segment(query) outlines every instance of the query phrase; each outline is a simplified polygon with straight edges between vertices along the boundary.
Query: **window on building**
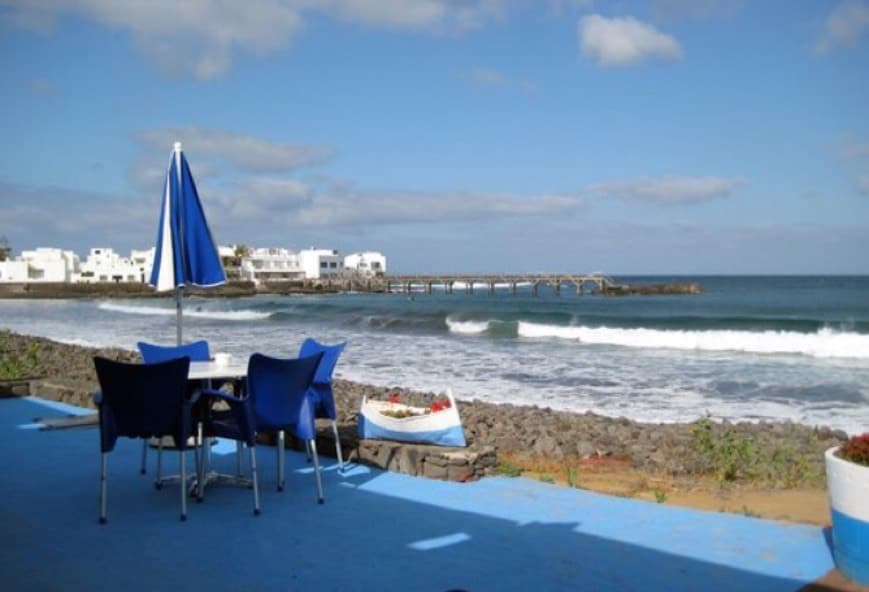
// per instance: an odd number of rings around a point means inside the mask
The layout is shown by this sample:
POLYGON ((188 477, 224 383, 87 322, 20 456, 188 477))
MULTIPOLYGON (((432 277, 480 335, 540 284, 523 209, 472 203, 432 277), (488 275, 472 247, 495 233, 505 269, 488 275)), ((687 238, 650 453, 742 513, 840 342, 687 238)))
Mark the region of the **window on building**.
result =
POLYGON ((337 262, 330 262, 330 268, 337 268, 337 262))
POLYGON ((329 264, 325 261, 321 261, 320 264, 320 268, 322 269, 326 269, 328 265, 329 264))

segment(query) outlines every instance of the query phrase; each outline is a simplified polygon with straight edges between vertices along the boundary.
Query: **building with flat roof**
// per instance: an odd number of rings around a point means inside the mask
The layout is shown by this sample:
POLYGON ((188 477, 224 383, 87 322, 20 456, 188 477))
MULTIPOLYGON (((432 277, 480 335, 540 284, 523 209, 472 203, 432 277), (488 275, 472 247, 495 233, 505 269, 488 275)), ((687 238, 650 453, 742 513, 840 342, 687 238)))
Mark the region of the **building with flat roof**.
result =
POLYGON ((382 253, 374 251, 366 251, 348 255, 344 257, 344 267, 346 271, 353 272, 359 275, 368 276, 378 276, 386 274, 386 258, 382 253))
POLYGON ((318 249, 311 247, 312 248, 300 250, 298 257, 307 279, 314 279, 337 276, 342 274, 344 270, 344 263, 343 258, 335 249, 318 249))
POLYGON ((21 255, 16 258, 0 262, 0 282, 13 283, 44 282, 51 282, 58 283, 76 281, 80 268, 79 256, 72 251, 48 247, 40 247, 33 250, 22 251, 21 255))

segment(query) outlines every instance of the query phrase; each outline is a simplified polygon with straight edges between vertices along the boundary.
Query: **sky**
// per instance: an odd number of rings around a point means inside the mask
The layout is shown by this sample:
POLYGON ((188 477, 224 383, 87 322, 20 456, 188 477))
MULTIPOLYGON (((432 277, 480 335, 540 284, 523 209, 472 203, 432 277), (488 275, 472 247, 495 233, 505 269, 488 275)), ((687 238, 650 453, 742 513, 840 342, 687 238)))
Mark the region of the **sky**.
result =
POLYGON ((215 241, 225 245, 382 251, 395 273, 471 272, 653 274, 726 274, 869 273, 869 0, 257 0, 0 0, 0 229, 15 253, 44 245, 73 250, 84 256, 91 247, 111 247, 122 253, 154 246, 164 180, 174 141, 182 141, 215 241))

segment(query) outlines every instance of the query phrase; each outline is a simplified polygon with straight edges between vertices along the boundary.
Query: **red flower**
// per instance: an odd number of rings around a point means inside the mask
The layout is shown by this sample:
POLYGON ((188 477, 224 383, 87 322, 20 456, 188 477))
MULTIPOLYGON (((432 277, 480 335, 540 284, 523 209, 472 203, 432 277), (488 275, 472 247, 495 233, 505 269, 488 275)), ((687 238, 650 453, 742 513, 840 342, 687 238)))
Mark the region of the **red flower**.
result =
POLYGON ((390 396, 389 401, 391 403, 400 403, 400 396, 397 394, 393 394, 395 395, 390 396))

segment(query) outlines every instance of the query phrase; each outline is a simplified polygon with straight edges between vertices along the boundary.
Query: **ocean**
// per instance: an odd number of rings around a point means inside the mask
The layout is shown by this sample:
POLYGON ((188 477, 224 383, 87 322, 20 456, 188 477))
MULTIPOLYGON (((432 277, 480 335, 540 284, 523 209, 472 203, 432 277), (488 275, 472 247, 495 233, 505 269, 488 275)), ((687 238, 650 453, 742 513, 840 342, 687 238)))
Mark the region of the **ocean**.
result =
MULTIPOLYGON (((453 294, 358 294, 286 296, 264 295, 238 299, 184 298, 185 340, 207 338, 213 350, 244 357, 255 351, 282 357, 294 356, 305 336, 327 342, 349 342, 336 371, 338 377, 378 385, 442 392, 449 386, 458 398, 540 406, 657 422, 691 421, 707 415, 719 420, 787 420, 842 429, 852 434, 869 431, 869 276, 761 277, 618 277, 620 283, 699 282, 704 292, 698 295, 600 297, 563 288, 560 296, 543 287, 535 297, 526 285, 514 295, 505 287, 492 294, 480 285, 472 295, 458 287, 453 294)), ((72 343, 133 349, 138 340, 172 344, 175 338, 174 300, 169 298, 127 300, 0 300, 0 327, 72 343)))

